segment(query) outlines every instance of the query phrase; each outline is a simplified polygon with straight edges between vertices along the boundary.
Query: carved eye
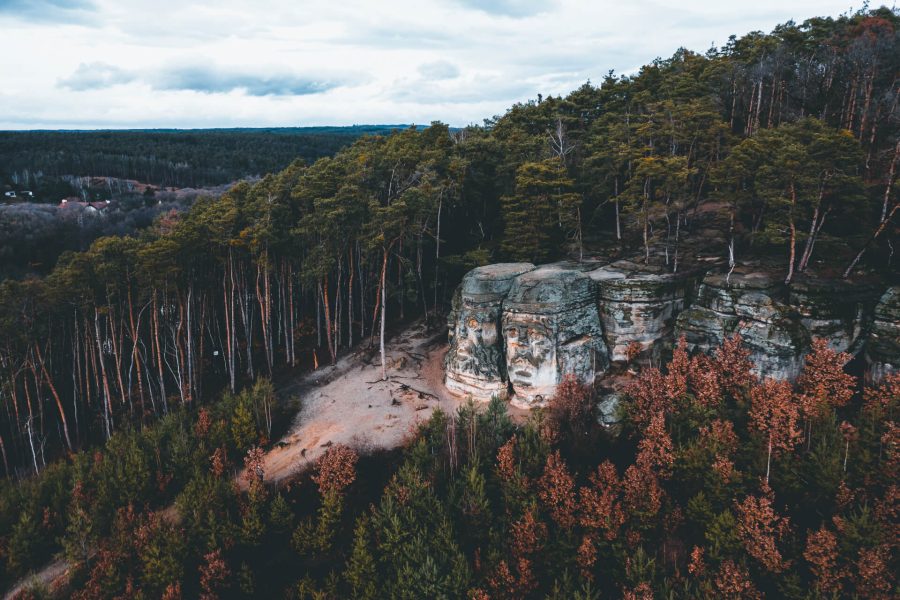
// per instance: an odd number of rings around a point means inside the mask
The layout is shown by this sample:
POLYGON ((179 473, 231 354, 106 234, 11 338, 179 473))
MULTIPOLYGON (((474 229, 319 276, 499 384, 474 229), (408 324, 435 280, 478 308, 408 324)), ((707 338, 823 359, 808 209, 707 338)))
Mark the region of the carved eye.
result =
POLYGON ((478 321, 474 318, 470 318, 467 324, 469 328, 474 329, 478 327, 478 321))
POLYGON ((515 338, 518 336, 518 332, 517 328, 510 328, 507 332, 507 336, 510 338, 515 338))

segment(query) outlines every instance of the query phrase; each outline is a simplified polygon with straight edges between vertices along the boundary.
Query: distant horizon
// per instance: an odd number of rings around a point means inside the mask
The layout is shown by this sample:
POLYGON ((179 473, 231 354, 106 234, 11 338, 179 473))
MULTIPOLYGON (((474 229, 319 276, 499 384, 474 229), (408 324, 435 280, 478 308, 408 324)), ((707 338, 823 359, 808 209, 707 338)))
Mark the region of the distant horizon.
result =
MULTIPOLYGON (((295 126, 289 125, 256 126, 188 127, 107 127, 85 128, 66 128, 0 129, 0 133, 18 133, 41 132, 65 133, 104 132, 155 132, 218 131, 249 130, 300 130, 333 129, 373 128, 392 129, 398 129, 411 127, 424 128, 430 125, 415 123, 358 123, 350 125, 335 125, 331 124, 295 126)), ((454 126, 449 129, 460 129, 454 126)))
POLYGON ((586 3, 575 0, 403 0, 378 10, 361 0, 338 5, 264 0, 249 7, 236 0, 224 0, 211 7, 201 2, 132 0, 8 0, 0 4, 0 52, 17 59, 0 64, 0 130, 14 131, 278 128, 289 127, 342 127, 365 123, 429 123, 437 120, 454 127, 478 125, 518 103, 544 95, 563 96, 588 80, 598 84, 610 70, 629 76, 658 57, 667 58, 683 47, 697 52, 725 45, 731 35, 742 36, 753 31, 768 32, 781 23, 819 17, 837 17, 857 9, 844 0, 757 1, 736 15, 730 6, 708 0, 643 0, 631 3, 586 3))

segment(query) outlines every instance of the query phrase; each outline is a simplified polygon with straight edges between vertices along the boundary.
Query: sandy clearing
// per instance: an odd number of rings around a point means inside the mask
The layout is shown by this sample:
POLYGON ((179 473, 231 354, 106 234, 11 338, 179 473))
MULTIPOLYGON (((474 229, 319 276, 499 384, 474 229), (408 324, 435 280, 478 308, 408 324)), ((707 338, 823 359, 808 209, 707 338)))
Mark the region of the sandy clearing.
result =
POLYGON ((282 398, 299 397, 302 407, 289 431, 265 456, 265 479, 272 483, 278 483, 298 473, 316 461, 330 445, 340 443, 363 450, 393 448, 403 444, 419 423, 428 419, 437 406, 451 414, 466 400, 451 394, 443 385, 443 358, 447 351, 445 330, 429 330, 421 320, 386 342, 387 380, 382 382, 379 353, 360 349, 341 358, 335 366, 324 367, 277 391, 282 398))

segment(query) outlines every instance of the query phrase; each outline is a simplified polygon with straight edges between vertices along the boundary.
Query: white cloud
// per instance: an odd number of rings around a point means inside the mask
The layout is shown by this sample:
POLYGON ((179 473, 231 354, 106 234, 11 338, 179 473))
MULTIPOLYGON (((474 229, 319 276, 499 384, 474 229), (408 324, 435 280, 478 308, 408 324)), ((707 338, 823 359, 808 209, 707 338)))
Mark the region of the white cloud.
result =
POLYGON ((280 0, 196 2, 177 0, 0 0, 0 54, 13 60, 0 60, 0 128, 260 126, 442 121, 462 126, 502 112, 512 103, 542 95, 567 93, 588 79, 599 82, 609 69, 628 73, 657 57, 670 56, 680 45, 703 52, 712 44, 724 45, 729 35, 771 29, 780 22, 845 12, 847 1, 759 0, 736 11, 727 3, 709 0, 642 0, 631 2, 572 0, 396 0, 390 3, 365 1, 280 0))

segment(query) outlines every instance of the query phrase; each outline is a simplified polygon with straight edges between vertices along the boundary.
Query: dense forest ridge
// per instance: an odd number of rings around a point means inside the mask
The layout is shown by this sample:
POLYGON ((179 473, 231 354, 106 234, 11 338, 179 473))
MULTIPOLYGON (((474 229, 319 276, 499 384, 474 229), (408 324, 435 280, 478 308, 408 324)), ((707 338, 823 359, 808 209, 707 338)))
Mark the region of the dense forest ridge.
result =
POLYGON ((900 367, 900 289, 862 281, 848 282, 805 275, 785 286, 777 274, 742 265, 728 273, 716 270, 707 273, 699 264, 673 273, 631 260, 605 261, 595 260, 569 261, 536 267, 528 263, 503 263, 479 267, 466 274, 456 292, 448 322, 450 346, 446 359, 446 384, 449 390, 485 401, 497 394, 522 407, 544 406, 567 376, 591 386, 608 371, 612 363, 630 363, 639 359, 657 363, 671 355, 676 340, 684 335, 687 350, 714 351, 733 335, 740 335, 758 376, 795 381, 814 338, 824 339, 835 352, 847 352, 848 359, 864 351, 867 380, 875 383, 900 367))

